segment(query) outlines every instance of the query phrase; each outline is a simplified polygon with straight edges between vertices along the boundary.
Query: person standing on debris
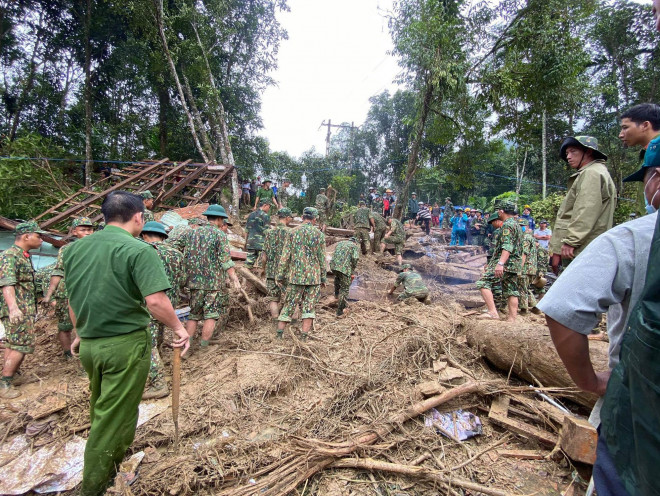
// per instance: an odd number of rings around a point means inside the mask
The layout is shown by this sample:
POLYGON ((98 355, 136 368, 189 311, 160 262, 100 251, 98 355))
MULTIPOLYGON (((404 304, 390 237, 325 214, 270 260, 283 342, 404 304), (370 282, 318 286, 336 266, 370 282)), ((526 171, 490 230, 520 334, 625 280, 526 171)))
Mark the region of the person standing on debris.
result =
POLYGON ((550 240, 552 236, 552 230, 548 226, 547 220, 543 219, 539 221, 539 228, 533 231, 534 238, 538 241, 540 246, 541 246, 547 251, 549 246, 550 240))
POLYGON ((466 245, 473 245, 472 234, 472 223, 474 215, 473 210, 469 207, 465 207, 464 213, 466 217, 466 226, 465 230, 466 234, 466 245))
MULTIPOLYGON (((165 292, 175 310, 179 302, 180 294, 186 279, 185 275, 183 254, 163 241, 169 238, 162 223, 151 221, 144 224, 142 231, 142 239, 154 247, 163 264, 171 288, 165 292)), ((158 348, 163 339, 164 330, 165 326, 152 316, 149 323, 149 329, 151 337, 151 357, 149 373, 145 391, 142 396, 143 400, 165 397, 168 393, 168 388, 164 380, 163 365, 158 348)))
POLYGON ((270 225, 270 219, 269 212, 272 204, 269 200, 263 199, 259 201, 259 208, 248 216, 246 225, 245 244, 247 255, 245 267, 252 269, 260 256, 263 249, 264 236, 270 225))
POLYGON ((381 252, 385 252, 386 244, 393 244, 394 247, 397 264, 402 265, 402 257, 403 249, 406 239, 404 225, 397 219, 391 217, 386 220, 389 230, 385 235, 381 244, 381 252))
MULTIPOLYGON (((73 325, 70 318, 68 306, 68 300, 64 278, 63 255, 70 246, 73 246, 73 241, 61 247, 58 252, 58 257, 55 265, 51 273, 49 286, 45 296, 42 300, 42 304, 47 305, 53 305, 55 309, 55 313, 58 323, 58 338, 63 350, 63 354, 65 358, 72 358, 71 350, 73 325)), ((89 217, 78 217, 72 222, 71 227, 70 234, 77 239, 81 239, 94 233, 94 224, 89 217)))
POLYGON ((493 295, 493 287, 497 284, 501 284, 503 298, 507 299, 508 311, 507 321, 512 322, 516 320, 518 309, 518 301, 520 294, 518 290, 518 276, 522 271, 522 252, 523 244, 521 228, 515 220, 516 208, 513 202, 507 200, 500 203, 497 216, 503 221, 500 234, 496 241, 491 262, 494 262, 492 274, 489 270, 476 284, 480 291, 489 311, 483 318, 499 319, 493 295))
POLYGON ((318 213, 318 226, 321 231, 325 234, 328 215, 330 208, 330 202, 328 198, 325 194, 326 190, 325 188, 320 188, 319 193, 316 197, 315 202, 315 207, 318 213))
POLYGON ((454 214, 454 208, 450 197, 446 197, 445 201, 444 210, 444 219, 442 225, 442 229, 446 229, 451 227, 451 219, 454 214))
POLYGON ((0 301, 0 319, 5 329, 4 360, 0 385, 0 399, 12 399, 22 395, 13 385, 14 375, 18 370, 26 354, 33 354, 35 345, 35 323, 37 312, 35 273, 29 252, 40 247, 42 243, 41 234, 47 234, 40 230, 37 222, 31 221, 18 224, 15 229, 15 239, 14 244, 0 255, 0 285, 3 297, 0 301))
POLYGON ((427 302, 429 292, 421 277, 421 275, 414 270, 410 264, 405 264, 401 266, 400 272, 394 284, 390 289, 388 294, 392 294, 398 286, 403 285, 403 291, 397 296, 397 301, 402 301, 413 297, 422 302, 427 302))
POLYGON ((144 213, 145 222, 154 221, 154 215, 152 211, 154 207, 154 199, 153 195, 150 190, 146 190, 137 194, 142 197, 143 203, 145 208, 144 213))
POLYGON ((372 207, 374 203, 376 196, 377 196, 376 189, 375 187, 371 187, 369 188, 368 203, 370 207, 372 207))
POLYGON ((388 229, 388 226, 385 219, 379 212, 374 210, 370 212, 370 220, 373 221, 373 235, 374 233, 373 241, 371 247, 371 253, 373 254, 376 252, 382 253, 381 244, 383 239, 388 229))
POLYGON ((364 201, 359 201, 357 210, 354 215, 354 222, 355 220, 354 229, 355 237, 358 241, 363 255, 366 255, 371 244, 370 236, 369 235, 371 228, 375 228, 375 222, 371 213, 364 201))
POLYGON ((432 218, 432 226, 437 227, 439 226, 439 221, 441 213, 441 210, 437 202, 435 202, 431 210, 432 218))
POLYGON ((257 210, 258 207, 261 203, 263 201, 272 205, 276 208, 279 208, 276 199, 275 194, 271 188, 272 181, 268 179, 265 179, 262 184, 260 188, 256 191, 254 204, 253 211, 257 210))
POLYGON ((284 179, 282 186, 278 193, 279 209, 287 207, 288 201, 291 195, 288 191, 288 189, 291 183, 288 179, 284 179))
POLYGON ((414 191, 408 201, 408 217, 409 225, 412 226, 412 223, 417 219, 417 215, 419 211, 419 205, 416 194, 414 191))
POLYGON ((209 224, 188 231, 180 237, 175 246, 184 256, 184 268, 187 278, 186 286, 190 292, 190 314, 186 327, 191 342, 196 332, 198 322, 203 320, 201 347, 207 349, 218 320, 228 315, 229 296, 226 287, 226 276, 231 279, 236 289, 240 290, 241 286, 234 269, 234 263, 231 259, 229 242, 221 227, 229 217, 221 205, 213 204, 204 212, 209 224))
POLYGON ((315 316, 315 307, 320 296, 320 287, 326 285, 325 235, 315 227, 319 215, 316 208, 308 207, 303 210, 303 223, 291 231, 290 235, 285 241, 281 256, 276 279, 279 285, 285 280, 287 284, 284 305, 280 314, 277 333, 277 337, 281 338, 287 323, 290 322, 297 306, 301 306, 302 330, 302 337, 306 339, 312 327, 315 316))
POLYGON ((90 412, 91 426, 85 449, 81 496, 94 496, 104 494, 134 437, 138 416, 138 407, 149 370, 150 338, 148 329, 150 314, 173 330, 173 346, 183 348, 182 355, 188 350, 188 335, 179 321, 165 292, 170 286, 161 261, 153 247, 135 238, 142 231, 144 206, 139 196, 123 191, 116 191, 106 197, 101 207, 107 225, 104 230, 76 241, 62 256, 72 321, 78 335, 72 347, 79 345, 81 362, 90 380, 90 412))
POLYGON ((419 202, 419 210, 417 216, 417 220, 421 222, 422 227, 428 237, 430 234, 431 212, 426 204, 422 202, 419 202))
POLYGON ((484 220, 482 216, 482 211, 477 209, 473 218, 470 225, 470 228, 472 235, 473 244, 476 246, 483 246, 483 239, 485 235, 486 227, 484 220))
POLYGON ((355 272, 359 258, 359 252, 357 247, 358 239, 353 236, 348 240, 340 241, 336 246, 330 264, 330 268, 334 274, 335 278, 334 283, 335 296, 338 300, 338 305, 336 314, 338 317, 343 315, 348 305, 347 301, 351 283, 355 277, 355 272))
POLYGON ((280 259, 285 242, 290 233, 289 225, 293 219, 292 211, 288 208, 284 207, 277 212, 279 221, 275 227, 266 231, 263 249, 264 253, 263 264, 265 270, 266 284, 268 291, 268 299, 270 312, 272 320, 277 321, 280 310, 279 304, 282 299, 282 295, 286 288, 286 280, 284 280, 278 285, 276 280, 280 259))
POLYGON ((521 275, 519 277, 519 291, 520 295, 519 300, 519 309, 522 314, 529 310, 535 313, 540 313, 535 307, 537 303, 535 298, 530 289, 531 281, 537 274, 537 264, 538 252, 536 247, 537 243, 530 231, 528 220, 521 216, 518 220, 520 226, 523 233, 523 258, 521 275))
POLYGON ((613 216, 616 205, 616 188, 606 166, 607 155, 598 150, 598 140, 589 136, 566 137, 561 146, 560 151, 561 158, 568 162, 569 166, 577 171, 569 178, 568 191, 559 209, 555 223, 555 232, 549 246, 552 253, 552 267, 555 274, 559 273, 560 261, 564 268, 591 242, 599 235, 611 228, 613 224, 613 216))
POLYGON ((455 215, 451 219, 452 231, 451 236, 451 240, 450 245, 453 246, 457 245, 460 246, 464 246, 466 242, 467 216, 463 213, 463 209, 459 207, 455 209, 455 215))

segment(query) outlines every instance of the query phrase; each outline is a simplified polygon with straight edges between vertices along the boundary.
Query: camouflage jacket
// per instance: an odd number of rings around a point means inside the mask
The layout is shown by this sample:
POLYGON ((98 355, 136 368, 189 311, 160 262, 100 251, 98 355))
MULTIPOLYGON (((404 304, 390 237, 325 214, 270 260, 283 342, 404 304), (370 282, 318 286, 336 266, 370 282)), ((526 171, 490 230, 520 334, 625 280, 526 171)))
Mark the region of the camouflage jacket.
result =
POLYGON ((192 229, 189 225, 182 224, 174 227, 172 229, 168 234, 168 237, 165 242, 170 245, 174 246, 179 238, 186 232, 192 229))
POLYGON ((151 221, 155 221, 153 212, 148 209, 145 208, 144 213, 144 219, 145 223, 151 221))
POLYGON ((318 194, 316 197, 315 204, 315 208, 319 209, 319 213, 327 213, 327 212, 330 208, 330 202, 328 198, 323 194, 318 194))
POLYGON ((424 293, 428 293, 428 289, 422 279, 421 275, 414 271, 406 271, 400 273, 397 277, 395 284, 395 288, 402 284, 406 293, 413 294, 424 293))
POLYGON ((536 275, 537 271, 537 252, 536 241, 530 231, 526 229, 523 235, 523 253, 526 257, 525 262, 522 268, 522 275, 536 275))
POLYGON ((370 217, 374 220, 375 226, 375 231, 379 231, 386 232, 388 227, 384 218, 379 212, 371 212, 370 217))
POLYGON ((446 201, 445 203, 445 207, 444 214, 446 218, 448 214, 450 217, 454 215, 454 210, 453 203, 450 201, 446 201))
POLYGON ((499 260, 503 250, 508 251, 510 255, 504 267, 505 272, 521 274, 522 269, 523 234, 520 226, 512 216, 503 223, 498 241, 493 252, 493 256, 495 263, 499 260))
POLYGON ((312 224, 305 223, 293 229, 285 241, 280 260, 276 280, 286 280, 288 284, 301 285, 317 285, 326 282, 325 235, 312 224))
MULTIPOLYGON (((50 277, 54 276, 58 276, 62 277, 52 297, 58 299, 67 299, 66 286, 64 276, 63 255, 69 247, 73 245, 73 241, 59 248, 57 260, 50 273, 50 277)), ((47 290, 49 283, 46 283, 46 287, 43 289, 47 290)))
POLYGON ((264 263, 265 267, 265 275, 267 279, 274 279, 276 278, 280 261, 280 256, 282 253, 286 239, 289 235, 291 230, 283 224, 279 223, 276 227, 275 227, 266 231, 263 249, 265 255, 265 259, 264 263))
POLYGON ((355 223, 354 227, 359 228, 370 229, 371 226, 370 221, 370 210, 366 207, 359 207, 357 211, 355 212, 354 217, 355 223))
MULTIPOLYGON (((495 248, 499 241, 499 237, 501 232, 501 228, 498 228, 492 231, 492 237, 488 241, 488 257, 492 257, 495 250, 495 248)), ((491 265, 495 264, 498 259, 491 258, 491 265)))
MULTIPOLYGON (((0 254, 0 288, 7 286, 14 286, 17 306, 26 315, 35 315, 37 311, 36 302, 35 272, 29 255, 16 245, 14 245, 0 254)), ((4 301, 4 298, 0 298, 0 317, 7 317, 9 314, 8 304, 4 301)))
POLYGON ((183 253, 164 242, 151 243, 156 248, 157 252, 163 263, 167 277, 171 287, 166 293, 174 309, 178 305, 180 297, 180 293, 184 286, 186 281, 186 274, 183 253))
POLYGON ((226 291, 225 279, 227 270, 235 265, 230 256, 230 246, 226 234, 215 225, 209 224, 188 231, 181 236, 174 245, 184 255, 184 270, 187 277, 186 285, 188 289, 198 289, 210 291, 226 291))
POLYGON ((405 230, 401 222, 397 219, 393 218, 391 222, 390 228, 392 232, 391 237, 397 239, 399 242, 404 243, 406 238, 405 235, 405 230))
POLYGON ((261 209, 257 209, 248 216, 246 226, 246 230, 248 234, 246 249, 255 250, 263 250, 264 240, 264 235, 269 227, 270 221, 270 216, 261 209))
POLYGON ((277 197, 281 206, 286 207, 288 203, 288 200, 290 196, 290 194, 288 193, 286 188, 282 188, 278 190, 278 192, 277 197))
POLYGON ((330 268, 331 270, 340 272, 348 276, 352 275, 358 265, 359 255, 358 245, 351 241, 346 240, 344 241, 340 241, 336 246, 330 264, 330 268))

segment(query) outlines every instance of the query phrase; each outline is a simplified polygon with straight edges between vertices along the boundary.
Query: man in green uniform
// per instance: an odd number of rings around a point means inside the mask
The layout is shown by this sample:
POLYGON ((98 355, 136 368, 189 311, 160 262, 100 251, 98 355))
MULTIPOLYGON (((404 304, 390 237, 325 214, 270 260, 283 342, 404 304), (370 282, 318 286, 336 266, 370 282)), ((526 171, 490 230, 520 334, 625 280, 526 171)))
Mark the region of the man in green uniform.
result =
POLYGON ((267 298, 272 319, 276 321, 279 315, 280 309, 279 304, 282 296, 282 292, 286 285, 286 280, 284 280, 278 285, 276 280, 280 259, 284 246, 286 240, 290 232, 289 225, 293 219, 293 214, 289 208, 285 207, 276 212, 279 220, 275 228, 270 229, 266 231, 263 248, 264 254, 263 261, 263 265, 265 269, 266 285, 269 293, 267 298))
MULTIPOLYGON (((73 325, 69 316, 68 301, 64 277, 63 256, 67 249, 73 245, 73 241, 63 246, 59 249, 58 256, 55 266, 51 272, 49 287, 42 301, 44 305, 52 304, 55 309, 55 315, 58 322, 58 338, 62 347, 65 358, 72 357, 71 350, 73 325)), ((89 217, 78 217, 72 222, 70 234, 77 239, 81 239, 94 233, 94 224, 89 217)))
POLYGON ((191 341, 196 332, 198 322, 203 320, 201 347, 207 349, 218 319, 228 314, 229 296, 226 289, 226 275, 230 277, 237 290, 241 288, 230 254, 230 246, 226 235, 221 227, 229 217, 221 205, 213 204, 208 207, 204 213, 209 223, 189 231, 180 237, 175 246, 184 256, 184 268, 187 278, 186 286, 190 292, 190 314, 186 327, 191 341))
POLYGON ((371 249, 372 254, 378 251, 380 254, 382 251, 381 244, 384 237, 388 229, 388 226, 385 219, 379 212, 375 211, 370 211, 370 218, 373 222, 373 228, 374 236, 371 249))
POLYGON ((446 197, 445 201, 445 205, 442 225, 442 229, 446 229, 451 228, 451 219, 454 215, 454 209, 453 204, 450 197, 446 197))
POLYGON ((519 278, 519 310, 523 313, 535 307, 536 301, 530 289, 531 280, 537 275, 537 243, 533 236, 528 219, 521 217, 517 220, 523 232, 523 261, 521 274, 519 278))
POLYGON ((355 276, 354 274, 359 260, 358 241, 357 237, 350 237, 349 240, 341 241, 336 245, 330 264, 330 268, 333 272, 335 277, 334 285, 335 293, 335 297, 338 298, 337 316, 343 315, 346 308, 348 306, 347 301, 351 283, 355 276))
POLYGON ((330 209, 330 202, 328 198, 325 194, 326 190, 325 188, 320 188, 319 193, 316 197, 315 202, 315 207, 318 213, 318 221, 317 225, 324 234, 326 230, 327 216, 330 209))
POLYGON ((499 218, 503 221, 500 235, 497 240, 491 261, 494 268, 493 272, 487 271, 481 279, 477 281, 477 285, 487 306, 488 312, 482 317, 486 318, 499 319, 493 295, 493 288, 497 283, 501 284, 503 298, 507 298, 508 310, 507 321, 511 322, 515 321, 518 310, 518 299, 520 294, 518 290, 518 277, 522 270, 522 250, 523 244, 521 228, 515 220, 515 204, 510 201, 503 201, 500 205, 498 211, 499 218))
POLYGON ((366 255, 371 244, 371 241, 369 235, 371 228, 375 226, 373 218, 370 211, 366 206, 365 201, 359 201, 357 210, 354 216, 355 223, 354 226, 355 237, 360 245, 363 256, 366 255))
POLYGON ((245 266, 250 269, 254 267, 263 249, 264 240, 264 236, 270 225, 270 216, 268 215, 272 204, 269 200, 262 199, 259 204, 259 208, 251 213, 247 218, 246 229, 246 246, 247 256, 245 266))
POLYGON ((292 184, 288 179, 284 179, 281 188, 278 189, 277 198, 279 202, 279 209, 287 207, 288 201, 291 195, 288 191, 288 187, 292 184))
MULTIPOLYGON (((172 305, 176 310, 185 279, 183 254, 171 246, 164 242, 168 237, 163 224, 153 221, 146 222, 142 230, 142 240, 154 246, 163 264, 171 288, 166 293, 172 305)), ((151 360, 146 389, 142 396, 142 400, 165 397, 168 393, 168 389, 164 380, 163 365, 158 349, 159 343, 163 341, 164 325, 152 317, 149 324, 149 329, 151 336, 151 360)))
POLYGON ((0 385, 0 399, 14 399, 22 394, 12 385, 14 375, 18 370, 26 354, 33 354, 35 343, 34 328, 37 311, 36 289, 34 277, 35 272, 31 260, 29 251, 39 248, 43 242, 40 235, 43 233, 35 221, 18 224, 15 229, 15 244, 0 254, 0 285, 3 297, 0 303, 0 319, 5 329, 4 360, 0 385))
POLYGON ((278 333, 281 338, 287 322, 291 322, 296 306, 301 305, 302 331, 302 337, 306 338, 312 326, 315 315, 315 307, 320 295, 320 285, 325 286, 326 282, 325 235, 315 227, 319 212, 314 208, 308 207, 303 210, 303 224, 293 229, 285 241, 280 260, 276 280, 280 284, 286 281, 285 303, 279 316, 278 333))
POLYGON ((273 191, 271 187, 272 180, 265 179, 262 183, 262 187, 256 191, 255 200, 253 211, 256 211, 258 207, 263 200, 272 205, 276 208, 279 208, 273 191))
POLYGON ((569 179, 566 195, 558 211, 549 248, 552 255, 552 270, 558 275, 560 260, 564 268, 594 239, 613 226, 613 217, 616 204, 616 188, 606 166, 607 155, 598 150, 598 139, 588 136, 567 137, 560 147, 560 156, 576 171, 569 179))
POLYGON ((414 270, 410 264, 404 264, 401 268, 400 272, 393 286, 389 291, 391 295, 399 285, 403 285, 404 290, 397 296, 397 301, 402 301, 407 299, 413 297, 422 302, 426 302, 428 297, 429 292, 421 277, 421 275, 414 270))
POLYGON ((139 196, 123 191, 116 191, 107 196, 101 206, 106 224, 105 229, 75 242, 63 255, 64 270, 72 320, 78 335, 72 347, 79 345, 81 362, 90 380, 90 414, 91 426, 85 449, 82 487, 80 492, 81 496, 95 496, 104 494, 134 437, 138 418, 138 407, 149 370, 151 340, 148 329, 150 314, 173 330, 173 346, 182 348, 184 355, 188 347, 188 335, 179 321, 165 292, 170 286, 161 261, 153 247, 135 238, 142 231, 144 206, 139 196))
POLYGON ((397 262, 400 266, 402 263, 402 256, 405 239, 405 230, 401 222, 397 219, 390 217, 386 220, 389 230, 386 234, 381 245, 381 251, 385 251, 386 244, 393 244, 395 247, 395 254, 397 262))
POLYGON ((145 222, 154 221, 154 216, 151 210, 154 206, 154 198, 152 194, 148 189, 139 193, 143 200, 144 208, 145 206, 144 214, 145 222))

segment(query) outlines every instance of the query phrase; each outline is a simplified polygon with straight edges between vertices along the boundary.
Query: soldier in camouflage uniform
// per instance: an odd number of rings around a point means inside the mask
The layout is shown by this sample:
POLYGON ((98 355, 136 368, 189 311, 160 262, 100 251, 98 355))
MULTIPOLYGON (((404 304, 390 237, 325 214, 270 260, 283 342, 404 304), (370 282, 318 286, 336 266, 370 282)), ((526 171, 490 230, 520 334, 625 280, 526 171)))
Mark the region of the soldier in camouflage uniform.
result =
POLYGON ((277 198, 279 202, 279 208, 281 209, 287 207, 288 202, 290 195, 288 192, 288 188, 291 184, 289 180, 285 179, 284 178, 282 187, 278 191, 277 198))
POLYGON ((453 204, 450 197, 447 197, 445 200, 444 214, 443 216, 442 229, 446 229, 451 228, 451 219, 454 215, 454 209, 453 204))
MULTIPOLYGON (((58 338, 62 347, 65 358, 71 358, 72 354, 71 350, 72 338, 71 333, 74 327, 69 314, 68 303, 68 299, 64 277, 63 255, 66 251, 74 243, 68 243, 59 249, 57 261, 51 272, 48 289, 42 301, 44 305, 51 305, 55 308, 55 313, 58 323, 58 338)), ((70 234, 77 239, 81 239, 94 233, 94 224, 89 217, 78 217, 72 222, 70 234)))
POLYGON ((507 299, 508 307, 508 321, 513 322, 516 318, 518 310, 518 300, 519 296, 518 285, 518 278, 522 271, 522 254, 523 242, 521 229, 515 219, 515 203, 508 201, 503 201, 500 205, 498 211, 499 218, 503 221, 500 235, 495 246, 491 264, 495 263, 493 273, 487 271, 477 283, 488 309, 488 313, 481 317, 499 319, 493 295, 492 289, 496 284, 501 283, 503 297, 507 299))
POLYGON ((250 269, 254 267, 263 249, 264 240, 264 236, 270 224, 270 216, 268 215, 272 203, 267 200, 261 200, 258 209, 254 211, 248 216, 246 226, 246 246, 247 256, 245 266, 250 269))
POLYGON ((533 236, 528 220, 522 217, 517 220, 523 232, 523 262, 522 271, 519 280, 519 290, 520 294, 519 301, 519 308, 522 314, 536 306, 536 301, 530 289, 531 279, 536 276, 537 270, 537 254, 536 241, 533 236))
POLYGON ((196 218, 189 219, 187 224, 180 224, 172 228, 168 234, 168 237, 165 241, 167 244, 174 245, 183 234, 188 231, 195 228, 200 225, 204 225, 206 222, 204 219, 196 218))
POLYGON ((337 316, 341 316, 348 305, 347 301, 351 283, 355 276, 354 273, 357 267, 359 256, 359 252, 357 246, 359 240, 355 237, 350 237, 349 240, 341 241, 336 245, 330 264, 330 268, 333 272, 335 277, 334 283, 335 297, 338 298, 337 316))
POLYGON ((325 194, 326 190, 325 188, 320 188, 319 193, 316 197, 315 202, 315 207, 318 212, 318 227, 324 234, 326 230, 327 219, 330 209, 330 202, 328 198, 325 194))
POLYGON ((379 253, 382 252, 381 245, 383 239, 388 229, 387 223, 384 217, 378 212, 372 211, 370 214, 370 219, 373 220, 373 224, 374 236, 371 250, 372 254, 378 251, 379 253))
POLYGON ((287 323, 291 321, 294 312, 297 306, 301 305, 302 331, 302 337, 306 338, 312 326, 315 315, 315 307, 320 295, 320 286, 326 285, 325 235, 315 227, 319 212, 314 208, 308 207, 303 210, 303 223, 291 231, 290 236, 286 239, 281 256, 276 279, 278 283, 287 282, 284 305, 280 314, 277 335, 281 337, 287 323))
POLYGON ((359 201, 357 210, 354 216, 355 223, 354 226, 355 237, 360 245, 363 256, 366 255, 371 244, 371 241, 369 235, 371 228, 375 226, 375 224, 370 211, 366 206, 365 201, 359 201))
POLYGON ((37 299, 34 277, 34 270, 30 257, 29 251, 39 248, 42 243, 40 234, 45 233, 39 229, 35 221, 18 224, 15 229, 15 244, 0 254, 0 286, 3 298, 0 302, 0 319, 5 329, 4 360, 0 382, 0 398, 9 399, 16 398, 21 394, 12 384, 14 376, 23 360, 26 354, 33 354, 35 345, 34 326, 37 310, 37 299))
POLYGON ((395 248, 395 254, 397 262, 400 266, 402 263, 402 257, 403 249, 406 237, 405 236, 405 230, 402 223, 397 219, 390 217, 386 220, 389 230, 386 234, 381 245, 381 251, 385 251, 386 244, 394 244, 395 248))
POLYGON ((149 190, 145 190, 137 194, 142 197, 145 208, 144 213, 144 219, 145 223, 150 221, 154 221, 154 216, 151 210, 154 206, 154 199, 153 195, 149 190))
MULTIPOLYGON (((501 280, 494 277, 494 273, 497 260, 492 258, 492 252, 495 248, 498 242, 502 223, 497 212, 493 212, 488 218, 488 223, 490 228, 494 229, 489 247, 489 252, 487 256, 487 263, 485 267, 485 272, 484 276, 488 281, 488 285, 493 295, 494 301, 497 309, 502 310, 506 305, 502 293, 501 280)), ((477 282, 477 287, 481 288, 483 283, 477 282)))
POLYGON ((426 302, 428 297, 429 292, 421 277, 421 275, 414 270, 410 264, 404 264, 401 268, 400 272, 392 288, 391 287, 388 294, 393 294, 394 290, 400 285, 403 285, 404 290, 397 296, 397 301, 402 301, 407 299, 413 297, 422 302, 426 302))
MULTIPOLYGON (((171 288, 166 293, 175 310, 179 302, 180 294, 186 279, 185 275, 183 254, 168 244, 164 242, 168 237, 163 224, 152 221, 145 224, 142 230, 142 240, 154 246, 164 266, 171 288)), ((149 373, 142 399, 151 399, 165 397, 168 393, 168 388, 164 380, 163 366, 158 347, 163 339, 164 325, 152 317, 149 324, 149 328, 151 335, 151 360, 149 373)))
POLYGON ((209 223, 188 231, 180 237, 175 246, 184 256, 184 269, 187 279, 186 286, 190 292, 190 318, 186 324, 186 328, 191 340, 195 334, 198 322, 203 321, 201 345, 204 349, 208 346, 218 319, 228 314, 229 297, 226 286, 226 276, 230 277, 236 289, 240 290, 241 286, 234 269, 234 263, 231 259, 229 242, 226 235, 221 228, 228 216, 221 205, 213 204, 204 213, 209 223))
POLYGON ((276 321, 279 315, 280 309, 279 305, 283 291, 286 287, 286 280, 282 281, 279 286, 276 282, 276 278, 279 266, 280 256, 283 250, 285 242, 290 233, 289 225, 293 219, 293 213, 289 208, 285 207, 276 212, 279 219, 279 221, 276 227, 266 231, 263 251, 265 256, 262 258, 265 271, 266 281, 266 285, 269 293, 267 299, 269 306, 272 319, 276 321))

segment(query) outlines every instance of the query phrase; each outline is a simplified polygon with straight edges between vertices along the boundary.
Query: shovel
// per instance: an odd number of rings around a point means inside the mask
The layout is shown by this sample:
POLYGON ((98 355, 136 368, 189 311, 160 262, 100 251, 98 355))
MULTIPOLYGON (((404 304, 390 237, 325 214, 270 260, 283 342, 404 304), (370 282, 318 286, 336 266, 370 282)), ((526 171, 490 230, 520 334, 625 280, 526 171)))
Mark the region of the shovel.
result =
POLYGON ((173 361, 172 394, 172 413, 175 430, 175 449, 178 449, 179 439, 179 429, 178 420, 180 396, 181 363, 181 347, 172 348, 174 352, 173 361))

